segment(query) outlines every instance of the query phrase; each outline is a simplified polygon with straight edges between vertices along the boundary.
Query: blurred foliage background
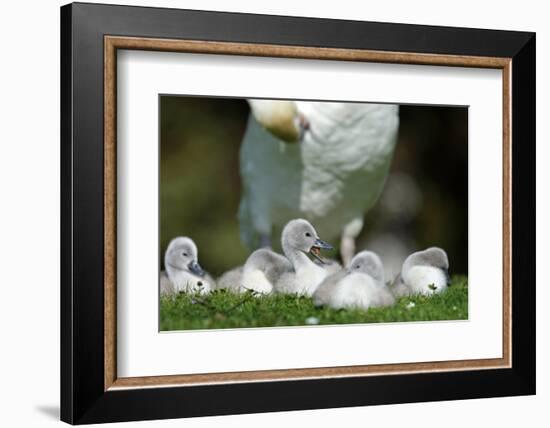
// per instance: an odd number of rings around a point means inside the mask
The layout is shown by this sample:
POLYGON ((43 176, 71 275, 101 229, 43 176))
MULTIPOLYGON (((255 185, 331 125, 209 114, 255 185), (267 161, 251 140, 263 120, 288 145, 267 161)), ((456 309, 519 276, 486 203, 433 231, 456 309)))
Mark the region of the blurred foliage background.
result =
MULTIPOLYGON (((249 112, 248 104, 242 99, 162 96, 160 100, 160 239, 159 257, 162 265, 164 252, 170 240, 177 236, 189 236, 198 244, 200 265, 216 276, 244 262, 250 251, 240 242, 237 214, 241 191, 239 171, 239 150, 249 112)), ((464 274, 468 273, 468 108, 403 105, 400 109, 400 130, 392 167, 383 193, 375 208, 366 215, 364 228, 357 241, 357 249, 369 248, 379 253, 385 265, 387 278, 392 278, 397 274, 404 259, 410 252, 437 244, 448 252, 452 272, 464 274)))

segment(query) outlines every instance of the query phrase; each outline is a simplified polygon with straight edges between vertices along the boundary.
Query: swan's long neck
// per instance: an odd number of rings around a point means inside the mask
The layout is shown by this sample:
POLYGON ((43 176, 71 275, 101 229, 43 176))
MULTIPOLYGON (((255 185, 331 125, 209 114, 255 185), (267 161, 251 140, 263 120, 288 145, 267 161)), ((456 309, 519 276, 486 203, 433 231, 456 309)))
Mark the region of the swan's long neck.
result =
POLYGON ((304 252, 283 243, 283 250, 285 255, 293 265, 295 273, 295 278, 296 286, 298 287, 296 291, 300 294, 311 296, 317 287, 326 276, 326 271, 321 267, 316 265, 304 252))
POLYGON ((296 273, 298 273, 309 268, 316 267, 314 263, 301 251, 293 247, 284 241, 282 244, 284 254, 289 260, 292 264, 296 273))

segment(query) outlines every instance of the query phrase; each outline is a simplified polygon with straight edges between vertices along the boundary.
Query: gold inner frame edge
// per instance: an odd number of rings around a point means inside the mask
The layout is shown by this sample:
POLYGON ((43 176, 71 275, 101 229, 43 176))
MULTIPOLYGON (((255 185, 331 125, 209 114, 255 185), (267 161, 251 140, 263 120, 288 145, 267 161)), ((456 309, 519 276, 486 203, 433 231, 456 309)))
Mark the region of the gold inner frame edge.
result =
POLYGON ((104 390, 231 383, 274 381, 404 374, 412 373, 511 368, 511 329, 512 325, 511 304, 511 220, 512 216, 511 195, 512 175, 511 152, 511 100, 512 58, 415 53, 281 45, 167 39, 113 36, 106 35, 104 39, 104 390), (116 186, 116 86, 117 82, 116 65, 116 54, 118 49, 271 57, 425 65, 502 69, 503 86, 503 322, 502 326, 503 340, 502 358, 411 363, 252 371, 118 378, 116 363, 116 186))

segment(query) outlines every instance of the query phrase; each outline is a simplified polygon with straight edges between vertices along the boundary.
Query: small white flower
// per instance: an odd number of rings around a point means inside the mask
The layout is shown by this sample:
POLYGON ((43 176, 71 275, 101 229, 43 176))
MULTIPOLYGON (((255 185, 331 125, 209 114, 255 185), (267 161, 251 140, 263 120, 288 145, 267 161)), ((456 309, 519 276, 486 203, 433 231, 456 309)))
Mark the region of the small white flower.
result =
POLYGON ((415 307, 415 303, 413 302, 409 302, 406 306, 407 309, 411 309, 415 307))
POLYGON ((316 325, 318 324, 320 320, 316 317, 312 317, 314 316, 306 318, 305 323, 309 325, 316 325))
POLYGON ((458 309, 456 308, 458 307, 454 306, 451 308, 455 311, 458 309))

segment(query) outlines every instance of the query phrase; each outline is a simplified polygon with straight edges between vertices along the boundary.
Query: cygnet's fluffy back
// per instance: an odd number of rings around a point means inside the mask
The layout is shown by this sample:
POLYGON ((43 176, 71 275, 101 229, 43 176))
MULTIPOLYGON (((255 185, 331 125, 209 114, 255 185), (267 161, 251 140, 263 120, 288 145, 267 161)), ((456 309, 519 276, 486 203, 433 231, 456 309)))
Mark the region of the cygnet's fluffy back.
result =
POLYGON ((394 302, 394 298, 385 285, 383 265, 379 257, 375 253, 368 251, 363 251, 356 255, 352 260, 348 268, 330 276, 319 286, 313 297, 315 305, 327 305, 336 309, 348 307, 367 309, 371 307, 376 307, 392 305, 394 302))

